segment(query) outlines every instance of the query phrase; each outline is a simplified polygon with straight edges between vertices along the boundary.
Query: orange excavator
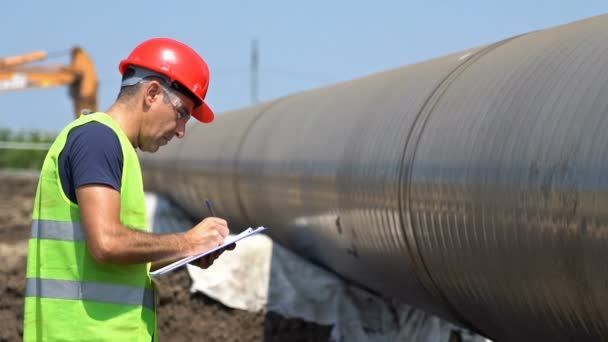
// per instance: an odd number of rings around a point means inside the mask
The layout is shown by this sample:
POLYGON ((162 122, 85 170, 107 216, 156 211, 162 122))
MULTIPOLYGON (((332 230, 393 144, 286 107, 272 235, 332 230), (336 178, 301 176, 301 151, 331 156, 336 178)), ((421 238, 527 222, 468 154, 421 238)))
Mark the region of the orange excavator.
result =
POLYGON ((73 102, 75 118, 87 111, 93 112, 97 111, 97 103, 98 81, 93 60, 81 47, 73 47, 71 51, 71 61, 69 65, 55 65, 29 64, 35 62, 39 62, 47 59, 49 55, 46 51, 38 51, 12 57, 0 58, 0 92, 24 90, 38 88, 69 86, 69 94, 73 102))

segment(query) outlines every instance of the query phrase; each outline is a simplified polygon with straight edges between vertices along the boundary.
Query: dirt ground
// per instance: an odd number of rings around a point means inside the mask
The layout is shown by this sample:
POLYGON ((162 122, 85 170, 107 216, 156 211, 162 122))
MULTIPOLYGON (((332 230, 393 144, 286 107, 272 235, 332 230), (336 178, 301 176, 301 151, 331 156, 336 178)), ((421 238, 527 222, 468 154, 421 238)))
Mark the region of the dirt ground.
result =
MULTIPOLYGON (((186 270, 182 269, 156 280, 159 291, 160 301, 158 321, 161 341, 315 341, 320 342, 329 340, 330 327, 320 325, 295 319, 287 319, 275 313, 253 313, 229 308, 218 302, 199 293, 190 295, 189 290, 191 282, 186 270)), ((13 172, 0 171, 0 261, 0 329, 0 341, 20 341, 22 334, 23 304, 27 242, 30 230, 31 214, 37 180, 37 175, 33 173, 13 172)))

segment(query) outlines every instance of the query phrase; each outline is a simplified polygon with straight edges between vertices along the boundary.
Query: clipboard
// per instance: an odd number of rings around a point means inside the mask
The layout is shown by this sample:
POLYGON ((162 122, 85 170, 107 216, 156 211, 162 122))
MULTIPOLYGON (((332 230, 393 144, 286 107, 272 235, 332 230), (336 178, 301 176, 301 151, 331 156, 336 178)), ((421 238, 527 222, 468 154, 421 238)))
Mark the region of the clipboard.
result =
POLYGON ((149 273, 153 277, 162 275, 171 271, 179 267, 217 251, 223 249, 236 242, 261 232, 268 228, 261 226, 254 229, 250 227, 245 230, 239 234, 232 236, 228 236, 223 244, 203 253, 184 258, 149 273))

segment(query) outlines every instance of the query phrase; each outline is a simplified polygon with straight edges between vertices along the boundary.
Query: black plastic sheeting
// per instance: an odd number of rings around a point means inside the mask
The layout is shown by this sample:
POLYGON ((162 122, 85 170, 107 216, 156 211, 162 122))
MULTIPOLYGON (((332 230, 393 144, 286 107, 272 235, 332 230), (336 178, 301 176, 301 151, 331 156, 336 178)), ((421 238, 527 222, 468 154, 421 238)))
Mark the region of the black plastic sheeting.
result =
POLYGON ((608 116, 608 16, 600 16, 571 24, 527 34, 492 44, 340 84, 293 95, 221 115, 211 125, 189 124, 186 138, 152 155, 142 155, 146 190, 165 193, 195 217, 207 216, 204 199, 212 199, 217 215, 228 218, 233 229, 262 225, 270 227, 269 235, 292 250, 354 282, 460 324, 496 340, 608 340, 608 116))

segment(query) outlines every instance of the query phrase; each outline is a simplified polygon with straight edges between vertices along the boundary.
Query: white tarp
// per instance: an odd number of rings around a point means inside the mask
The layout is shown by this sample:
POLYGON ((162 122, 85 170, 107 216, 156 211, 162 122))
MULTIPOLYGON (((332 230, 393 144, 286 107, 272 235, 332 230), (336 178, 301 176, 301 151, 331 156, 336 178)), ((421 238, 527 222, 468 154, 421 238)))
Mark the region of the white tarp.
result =
MULTIPOLYGON (((256 235, 239 242, 235 250, 224 253, 209 269, 204 270, 188 264, 188 271, 193 281, 191 292, 199 291, 233 308, 252 311, 273 311, 286 317, 297 318, 320 324, 333 326, 330 338, 334 341, 418 341, 427 342, 448 341, 452 331, 459 331, 463 341, 486 342, 485 338, 474 335, 445 321, 404 304, 387 300, 345 282, 333 274, 309 262, 277 244, 265 235, 256 235)), ((147 198, 150 215, 150 223, 156 232, 182 231, 193 224, 162 198, 149 194, 147 198)))

